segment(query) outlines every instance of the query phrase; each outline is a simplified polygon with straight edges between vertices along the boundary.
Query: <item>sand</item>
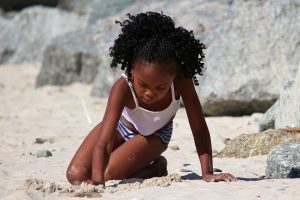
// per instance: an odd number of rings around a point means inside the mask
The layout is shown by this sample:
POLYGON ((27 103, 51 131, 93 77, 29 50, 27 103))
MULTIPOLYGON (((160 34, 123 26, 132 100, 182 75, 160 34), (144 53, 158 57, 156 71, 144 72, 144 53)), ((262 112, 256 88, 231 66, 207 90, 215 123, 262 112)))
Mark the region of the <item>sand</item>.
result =
MULTIPOLYGON (((105 188, 83 185, 77 186, 70 186, 65 177, 65 171, 74 153, 86 135, 102 118, 107 99, 90 97, 91 85, 79 84, 79 83, 64 87, 48 86, 36 89, 34 86, 36 77, 40 68, 40 63, 18 65, 0 65, 0 126, 1 130, 0 147, 0 199, 37 199, 84 199, 88 198, 141 200, 145 199, 247 199, 298 199, 300 195, 300 179, 260 179, 265 175, 266 155, 257 156, 243 159, 231 158, 214 158, 214 167, 233 174, 237 177, 238 181, 230 183, 223 182, 217 183, 208 183, 201 180, 201 171, 191 133, 184 109, 180 109, 174 120, 174 133, 168 149, 163 155, 168 159, 168 166, 169 176, 145 180, 139 179, 132 179, 120 181, 108 181, 105 188), (49 157, 36 157, 39 150, 48 150, 53 155, 49 157)), ((250 116, 236 117, 207 117, 206 120, 210 130, 214 154, 224 148, 224 140, 235 137, 243 133, 251 133, 258 132, 258 123, 262 113, 256 113, 250 116)))

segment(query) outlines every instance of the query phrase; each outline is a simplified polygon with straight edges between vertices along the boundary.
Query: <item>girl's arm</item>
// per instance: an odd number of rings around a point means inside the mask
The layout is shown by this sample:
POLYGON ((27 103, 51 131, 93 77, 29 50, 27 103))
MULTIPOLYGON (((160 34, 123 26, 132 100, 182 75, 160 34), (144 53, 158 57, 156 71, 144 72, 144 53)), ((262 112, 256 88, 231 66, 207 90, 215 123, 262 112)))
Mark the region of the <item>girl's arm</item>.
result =
POLYGON ((194 140, 201 165, 202 173, 203 180, 208 181, 222 181, 220 180, 230 181, 236 179, 232 175, 224 173, 225 174, 214 175, 213 170, 212 151, 210 134, 205 120, 200 102, 193 83, 192 79, 183 77, 179 79, 180 93, 184 104, 194 139, 194 140))
POLYGON ((92 176, 91 178, 94 184, 105 184, 104 174, 109 160, 110 153, 108 148, 108 144, 110 143, 113 138, 113 134, 115 133, 116 127, 127 99, 128 90, 128 86, 125 79, 121 78, 113 85, 108 100, 107 106, 105 112, 101 126, 101 130, 93 151, 92 170, 92 176))

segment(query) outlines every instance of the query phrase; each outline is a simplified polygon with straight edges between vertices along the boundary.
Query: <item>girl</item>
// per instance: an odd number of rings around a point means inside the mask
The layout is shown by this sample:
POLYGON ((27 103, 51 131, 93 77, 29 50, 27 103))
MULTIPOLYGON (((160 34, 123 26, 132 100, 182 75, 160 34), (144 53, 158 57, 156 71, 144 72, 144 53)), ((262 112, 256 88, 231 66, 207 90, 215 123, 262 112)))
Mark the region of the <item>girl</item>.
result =
POLYGON ((110 56, 112 56, 112 67, 120 66, 125 71, 112 87, 103 119, 87 136, 77 151, 69 165, 66 175, 69 182, 73 184, 79 184, 83 182, 94 185, 103 184, 108 180, 123 179, 134 177, 139 178, 147 178, 167 175, 167 160, 160 155, 166 150, 172 134, 173 119, 180 106, 180 97, 184 103, 201 165, 203 181, 232 181, 236 179, 231 174, 223 173, 217 175, 213 173, 213 166, 210 135, 205 121, 200 103, 194 87, 199 84, 195 74, 202 74, 205 46, 193 37, 193 33, 181 27, 176 28, 172 19, 165 15, 153 12, 146 12, 135 16, 128 14, 128 19, 123 22, 116 21, 122 26, 122 31, 110 49, 110 56))

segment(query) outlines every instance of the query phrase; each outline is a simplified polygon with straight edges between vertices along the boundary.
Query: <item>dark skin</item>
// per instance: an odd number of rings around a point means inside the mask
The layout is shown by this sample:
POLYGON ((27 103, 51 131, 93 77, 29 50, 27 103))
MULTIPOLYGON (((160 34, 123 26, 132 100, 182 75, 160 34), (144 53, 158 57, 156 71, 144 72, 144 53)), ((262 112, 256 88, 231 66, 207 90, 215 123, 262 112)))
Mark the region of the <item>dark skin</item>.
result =
MULTIPOLYGON (((166 149, 160 138, 156 135, 144 136, 140 134, 125 142, 116 129, 120 117, 124 106, 134 110, 135 103, 127 82, 123 76, 112 86, 103 120, 89 134, 85 139, 75 154, 68 167, 66 176, 69 182, 73 184, 79 184, 83 182, 94 185, 103 184, 108 180, 118 180, 132 177, 143 178, 149 178, 162 175, 162 170, 160 165, 149 165, 150 162, 158 158, 166 149)), ((213 174, 213 167, 210 135, 206 124, 198 97, 194 87, 192 79, 184 77, 180 72, 175 62, 161 63, 154 62, 150 63, 142 60, 136 60, 132 68, 132 82, 138 101, 139 106, 151 111, 161 111, 168 107, 172 100, 171 85, 174 81, 175 95, 178 100, 181 97, 184 104, 194 139, 201 166, 203 179, 205 181, 234 181, 235 177, 229 173, 213 174)))

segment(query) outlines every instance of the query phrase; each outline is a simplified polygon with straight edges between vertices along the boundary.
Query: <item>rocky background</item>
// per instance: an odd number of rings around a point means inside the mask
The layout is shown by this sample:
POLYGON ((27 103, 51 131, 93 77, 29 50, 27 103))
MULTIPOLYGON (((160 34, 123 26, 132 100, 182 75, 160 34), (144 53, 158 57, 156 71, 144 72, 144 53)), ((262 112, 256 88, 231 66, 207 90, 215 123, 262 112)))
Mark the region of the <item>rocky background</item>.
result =
MULTIPOLYGON (((257 112, 265 112, 280 97, 280 91, 291 86, 295 78, 300 57, 300 0, 256 0, 252 1, 240 0, 209 0, 186 0, 182 1, 174 0, 155 1, 145 0, 140 1, 132 0, 119 1, 115 0, 31 0, 26 1, 16 0, 5 0, 0 3, 1 10, 0 25, 0 64, 7 63, 42 62, 42 67, 36 82, 36 88, 49 84, 58 85, 66 85, 78 82, 93 84, 93 90, 91 95, 104 97, 108 95, 110 87, 115 79, 120 76, 120 71, 114 72, 109 68, 110 60, 108 49, 119 32, 119 27, 114 22, 123 18, 126 13, 136 13, 148 11, 161 11, 173 17, 177 25, 194 31, 195 36, 207 45, 206 56, 206 65, 207 69, 204 76, 200 78, 200 85, 197 89, 205 114, 213 116, 220 115, 242 115, 257 112)), ((300 121, 295 120, 294 125, 300 126, 300 121)), ((267 118, 268 124, 272 124, 272 119, 267 118)), ((263 123, 262 130, 267 126, 263 123)), ((290 124, 281 124, 280 127, 290 124)), ((299 117, 299 111, 295 115, 299 117)))

